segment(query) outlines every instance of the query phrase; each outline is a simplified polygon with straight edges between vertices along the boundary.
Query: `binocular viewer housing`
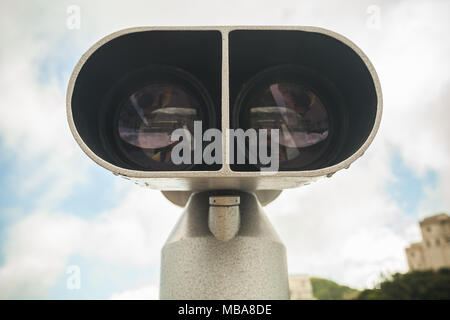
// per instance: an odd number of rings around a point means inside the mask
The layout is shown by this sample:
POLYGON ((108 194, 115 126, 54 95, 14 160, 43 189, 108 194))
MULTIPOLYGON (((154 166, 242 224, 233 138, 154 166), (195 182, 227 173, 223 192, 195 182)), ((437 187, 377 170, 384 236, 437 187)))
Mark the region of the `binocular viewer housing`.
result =
POLYGON ((97 163, 115 174, 152 188, 167 191, 243 190, 261 192, 296 187, 350 166, 370 145, 379 127, 382 109, 381 88, 374 68, 363 52, 345 37, 324 29, 309 27, 139 27, 116 32, 99 41, 84 54, 73 71, 67 94, 67 115, 71 131, 83 151, 97 163))

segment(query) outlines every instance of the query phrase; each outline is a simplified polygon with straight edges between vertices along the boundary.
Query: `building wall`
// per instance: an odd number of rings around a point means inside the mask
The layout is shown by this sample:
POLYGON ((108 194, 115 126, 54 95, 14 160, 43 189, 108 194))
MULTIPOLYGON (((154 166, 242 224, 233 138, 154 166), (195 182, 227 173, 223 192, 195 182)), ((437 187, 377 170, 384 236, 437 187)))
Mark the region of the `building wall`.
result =
POLYGON ((425 261, 423 252, 422 243, 415 243, 410 247, 406 249, 406 254, 408 263, 410 270, 425 270, 427 267, 425 261))
POLYGON ((423 241, 421 242, 412 244, 406 251, 408 263, 410 270, 423 270, 432 269, 436 270, 445 267, 450 267, 450 217, 446 214, 440 214, 425 219, 420 222, 422 237, 423 241))
POLYGON ((311 283, 309 276, 305 275, 290 275, 289 280, 290 294, 291 300, 310 300, 315 299, 313 295, 313 291, 311 283))

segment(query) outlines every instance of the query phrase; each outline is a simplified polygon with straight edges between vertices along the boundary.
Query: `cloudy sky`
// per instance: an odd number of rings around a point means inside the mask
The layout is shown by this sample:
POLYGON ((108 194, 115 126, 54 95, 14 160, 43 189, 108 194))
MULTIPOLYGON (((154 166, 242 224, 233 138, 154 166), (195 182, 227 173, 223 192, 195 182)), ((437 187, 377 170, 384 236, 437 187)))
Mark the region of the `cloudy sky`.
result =
POLYGON ((157 191, 139 188, 97 166, 82 153, 71 136, 65 116, 65 92, 72 69, 81 55, 95 42, 107 34, 127 27, 153 25, 306 25, 324 27, 345 35, 363 49, 376 67, 382 86, 384 98, 384 112, 380 131, 368 152, 349 169, 307 187, 286 191, 265 209, 287 248, 289 272, 322 277, 360 288, 372 286, 380 274, 407 270, 404 248, 411 242, 421 239, 417 223, 422 217, 450 209, 450 124, 450 71, 449 59, 450 1, 291 1, 285 0, 169 1, 127 1, 119 3, 108 1, 2 1, 0 7, 0 298, 154 298, 158 297, 160 249, 180 214, 180 209, 172 205, 157 191), (80 29, 71 29, 70 11, 71 4, 80 9, 80 29), (67 285, 74 270, 80 271, 80 288, 67 285))

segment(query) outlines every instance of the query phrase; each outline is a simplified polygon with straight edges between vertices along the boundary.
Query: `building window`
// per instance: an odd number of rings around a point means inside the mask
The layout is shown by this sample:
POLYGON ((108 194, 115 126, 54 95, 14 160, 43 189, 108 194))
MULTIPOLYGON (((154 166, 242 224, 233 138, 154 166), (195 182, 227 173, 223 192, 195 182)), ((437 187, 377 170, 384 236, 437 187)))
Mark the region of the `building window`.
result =
POLYGON ((439 246, 440 246, 440 240, 438 239, 436 239, 436 245, 439 246))
POLYGON ((412 257, 414 257, 414 252, 411 252, 410 255, 412 257))
POLYGON ((431 247, 431 245, 429 241, 427 240, 426 242, 426 246, 429 247, 431 247))
POLYGON ((431 227, 427 227, 426 230, 429 232, 431 232, 431 227))

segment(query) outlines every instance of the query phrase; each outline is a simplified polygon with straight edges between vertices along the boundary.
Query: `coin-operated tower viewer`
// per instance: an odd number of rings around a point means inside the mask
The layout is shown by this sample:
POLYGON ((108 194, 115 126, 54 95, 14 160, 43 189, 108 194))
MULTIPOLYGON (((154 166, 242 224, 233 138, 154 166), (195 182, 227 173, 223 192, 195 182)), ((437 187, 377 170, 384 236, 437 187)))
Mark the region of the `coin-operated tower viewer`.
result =
MULTIPOLYGON (((147 187, 159 190, 174 204, 184 207, 184 211, 162 250, 160 292, 161 299, 289 299, 287 264, 285 248, 261 207, 276 199, 283 189, 305 185, 322 177, 331 177, 336 171, 348 167, 365 152, 374 138, 380 123, 382 107, 381 88, 374 68, 362 51, 346 37, 324 29, 307 27, 142 27, 116 32, 99 41, 84 54, 73 71, 67 93, 67 114, 70 128, 81 149, 95 162, 115 174, 147 187)), ((150 206, 149 213, 159 208, 150 206)))

